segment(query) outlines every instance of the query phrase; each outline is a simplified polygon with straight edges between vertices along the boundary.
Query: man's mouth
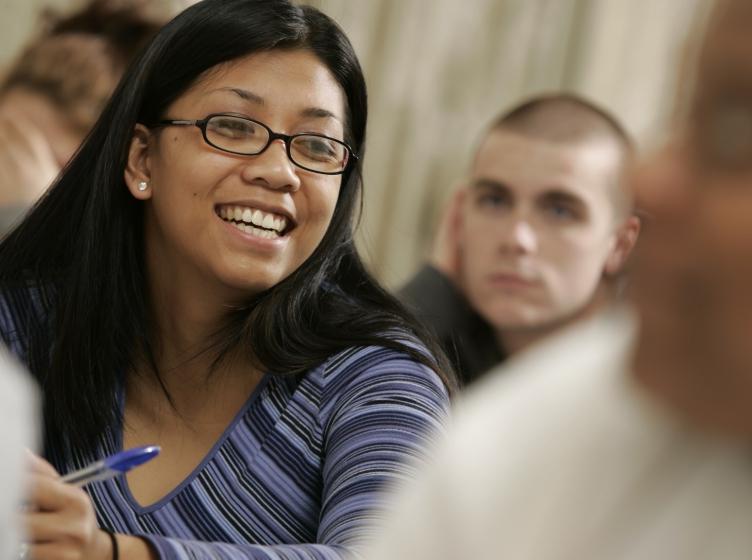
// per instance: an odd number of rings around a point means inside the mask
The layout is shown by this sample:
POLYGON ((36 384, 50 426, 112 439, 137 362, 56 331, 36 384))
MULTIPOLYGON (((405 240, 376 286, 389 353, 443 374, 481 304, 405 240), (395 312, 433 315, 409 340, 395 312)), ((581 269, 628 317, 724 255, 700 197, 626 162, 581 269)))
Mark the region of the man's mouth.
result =
POLYGON ((524 274, 520 272, 508 272, 499 272, 489 275, 488 280, 495 284, 514 286, 533 286, 538 282, 537 278, 531 274, 524 274))
POLYGON ((268 239, 276 239, 281 237, 288 233, 292 228, 287 226, 290 225, 287 217, 247 206, 231 205, 220 205, 215 208, 215 211, 220 218, 242 231, 249 234, 268 239))

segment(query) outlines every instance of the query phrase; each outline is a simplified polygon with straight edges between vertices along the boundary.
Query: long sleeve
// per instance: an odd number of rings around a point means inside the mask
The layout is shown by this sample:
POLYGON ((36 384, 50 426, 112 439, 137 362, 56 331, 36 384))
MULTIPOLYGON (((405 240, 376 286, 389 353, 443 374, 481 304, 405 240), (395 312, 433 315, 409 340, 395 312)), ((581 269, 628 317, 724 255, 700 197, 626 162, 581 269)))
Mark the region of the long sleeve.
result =
POLYGON ((379 515, 383 489, 398 481, 413 477, 417 461, 426 451, 432 436, 441 429, 448 411, 448 395, 436 374, 403 354, 388 349, 377 348, 366 351, 357 349, 341 354, 329 363, 322 376, 321 393, 310 398, 320 400, 318 433, 321 447, 321 506, 316 542, 301 544, 269 545, 245 545, 190 541, 150 535, 146 536, 164 560, 255 559, 303 559, 332 560, 347 557, 358 544, 365 540, 379 515))

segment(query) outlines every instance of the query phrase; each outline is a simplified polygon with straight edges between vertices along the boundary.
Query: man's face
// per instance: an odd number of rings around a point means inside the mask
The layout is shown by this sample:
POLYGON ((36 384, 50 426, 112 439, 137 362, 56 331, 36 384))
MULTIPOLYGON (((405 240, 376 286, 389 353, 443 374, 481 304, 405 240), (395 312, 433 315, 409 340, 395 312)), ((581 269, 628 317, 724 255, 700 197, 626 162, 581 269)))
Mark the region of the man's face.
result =
POLYGON ((470 303, 496 330, 541 328, 567 319, 581 311, 591 300, 601 280, 606 262, 615 248, 616 228, 614 194, 622 156, 616 143, 591 141, 568 145, 528 137, 501 129, 490 132, 479 150, 464 199, 459 232, 461 283, 470 303))
POLYGON ((697 76, 697 89, 686 128, 674 144, 642 169, 635 180, 639 202, 653 217, 637 257, 634 279, 634 298, 641 313, 641 329, 635 366, 638 376, 685 410, 720 427, 752 431, 752 249, 752 5, 746 0, 719 3, 729 11, 720 12, 706 39, 697 76))

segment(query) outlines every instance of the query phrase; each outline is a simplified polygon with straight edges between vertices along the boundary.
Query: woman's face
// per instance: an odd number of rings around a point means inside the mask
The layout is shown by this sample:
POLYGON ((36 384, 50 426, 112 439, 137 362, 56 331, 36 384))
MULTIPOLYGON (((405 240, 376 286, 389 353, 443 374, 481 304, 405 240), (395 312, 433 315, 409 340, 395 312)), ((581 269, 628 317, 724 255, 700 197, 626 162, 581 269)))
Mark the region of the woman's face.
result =
MULTIPOLYGON (((200 289, 217 289, 241 299, 277 284, 300 266, 320 243, 332 218, 341 184, 340 175, 324 175, 299 168, 289 160, 283 140, 275 140, 263 153, 253 156, 231 155, 205 143, 200 128, 193 126, 172 126, 149 130, 138 126, 132 144, 126 180, 133 195, 146 201, 146 237, 148 262, 176 280, 196 278, 200 289), (137 190, 139 182, 149 182, 146 191, 137 190)), ((276 132, 288 134, 312 132, 343 140, 345 125, 345 98, 342 90, 325 65, 313 54, 303 50, 260 52, 213 69, 171 105, 163 118, 195 120, 214 113, 232 113, 262 122, 276 132)))

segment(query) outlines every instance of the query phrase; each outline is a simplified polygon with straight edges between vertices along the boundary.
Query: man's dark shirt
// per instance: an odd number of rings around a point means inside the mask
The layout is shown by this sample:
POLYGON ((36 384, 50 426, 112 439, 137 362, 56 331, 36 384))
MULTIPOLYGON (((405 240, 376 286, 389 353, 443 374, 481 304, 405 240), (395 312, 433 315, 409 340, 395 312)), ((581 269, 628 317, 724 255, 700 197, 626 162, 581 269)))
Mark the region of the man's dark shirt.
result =
POLYGON ((456 370, 462 384, 466 385, 474 381, 489 369, 501 362, 505 357, 496 340, 491 326, 471 308, 467 301, 447 277, 431 266, 426 266, 397 293, 401 301, 435 334, 456 370))

